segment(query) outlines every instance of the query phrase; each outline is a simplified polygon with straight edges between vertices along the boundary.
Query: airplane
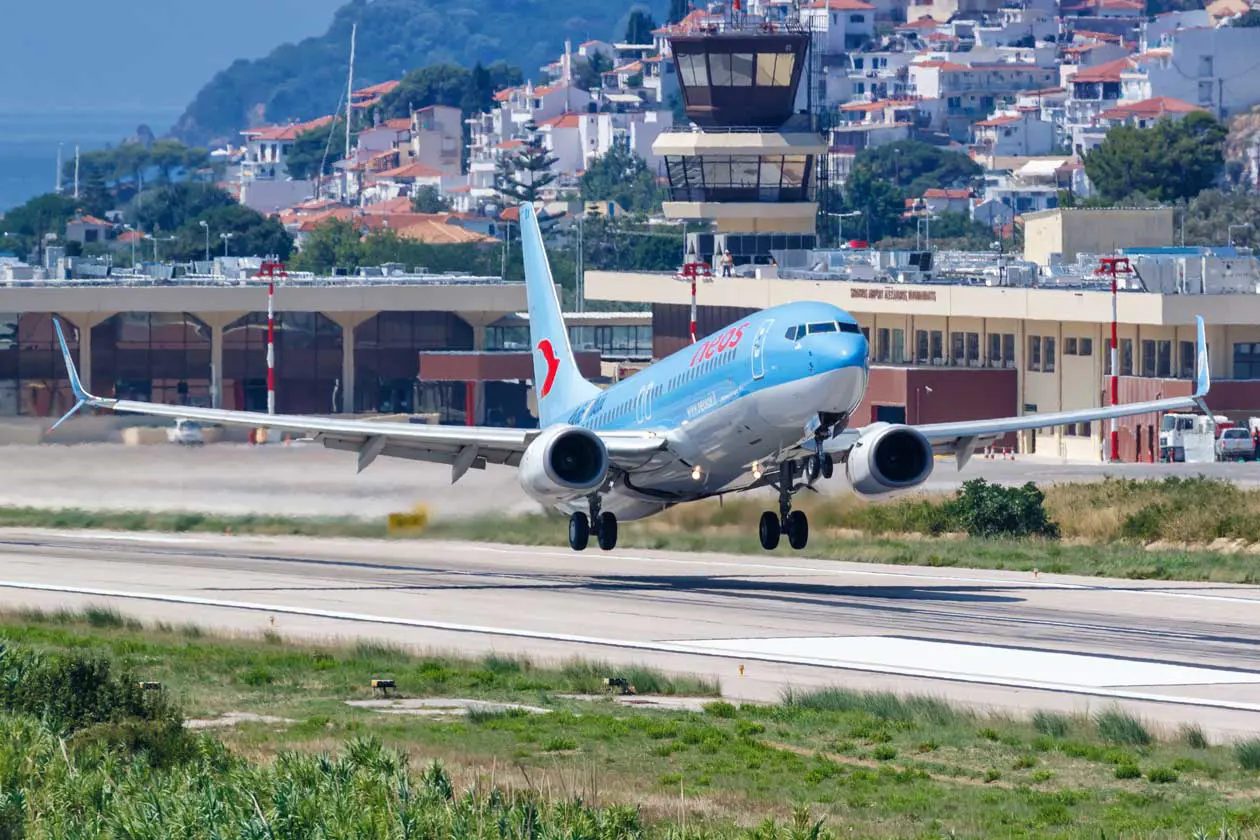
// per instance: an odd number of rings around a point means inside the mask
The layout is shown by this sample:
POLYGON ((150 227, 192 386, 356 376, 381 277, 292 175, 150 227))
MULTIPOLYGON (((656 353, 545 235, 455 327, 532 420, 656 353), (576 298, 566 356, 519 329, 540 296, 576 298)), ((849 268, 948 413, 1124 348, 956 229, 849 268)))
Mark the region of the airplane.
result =
POLYGON ((86 406, 136 414, 305 433, 328 448, 356 453, 359 473, 381 455, 450 465, 453 484, 470 470, 498 464, 516 466, 521 487, 532 499, 569 515, 568 541, 573 550, 586 550, 592 534, 603 551, 616 548, 619 522, 640 519, 682 503, 764 487, 778 490, 778 510, 762 513, 758 528, 762 548, 774 551, 783 535, 794 550, 806 548, 810 530, 805 512, 793 509, 793 495, 831 477, 839 461, 855 493, 871 499, 920 486, 932 474, 936 455, 954 455, 959 469, 981 448, 1011 432, 1149 413, 1202 408, 1210 385, 1203 318, 1197 318, 1197 368, 1194 395, 1105 407, 985 420, 912 425, 881 422, 852 427, 853 414, 864 397, 869 375, 868 344, 852 314, 823 302, 799 301, 761 310, 604 389, 582 378, 575 363, 533 205, 524 203, 520 215, 539 428, 459 427, 226 410, 103 398, 88 393, 80 380, 58 321, 56 329, 77 403, 52 429, 86 406))

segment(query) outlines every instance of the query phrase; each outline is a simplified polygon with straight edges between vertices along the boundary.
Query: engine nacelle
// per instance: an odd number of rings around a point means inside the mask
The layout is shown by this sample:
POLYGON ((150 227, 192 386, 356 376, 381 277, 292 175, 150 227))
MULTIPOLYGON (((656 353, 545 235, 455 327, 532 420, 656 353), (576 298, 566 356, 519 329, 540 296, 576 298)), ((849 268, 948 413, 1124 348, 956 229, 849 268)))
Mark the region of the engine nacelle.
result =
POLYGON ((575 426, 556 426, 546 430, 529 445, 522 456, 518 471, 519 482, 526 493, 535 500, 545 504, 555 504, 586 496, 600 488, 607 478, 609 463, 606 447, 601 439, 591 430, 575 426))
POLYGON ((846 473, 854 491, 860 495, 874 496, 912 488, 926 481, 931 475, 934 465, 934 453, 931 444, 922 433, 910 426, 889 424, 867 432, 855 444, 849 454, 846 465, 846 473))

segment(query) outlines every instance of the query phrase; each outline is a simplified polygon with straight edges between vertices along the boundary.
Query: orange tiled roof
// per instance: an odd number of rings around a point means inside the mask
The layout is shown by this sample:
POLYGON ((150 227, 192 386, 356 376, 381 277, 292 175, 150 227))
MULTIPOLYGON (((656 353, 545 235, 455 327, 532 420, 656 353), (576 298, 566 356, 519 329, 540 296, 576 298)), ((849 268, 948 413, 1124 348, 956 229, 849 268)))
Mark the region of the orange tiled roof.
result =
POLYGON ((442 178, 442 172, 419 163, 412 163, 397 168, 383 171, 377 174, 377 179, 406 180, 425 178, 442 178))
POLYGON ((1023 117, 1012 115, 1002 115, 974 123, 975 127, 996 127, 1011 124, 1020 121, 1023 117))
POLYGON ((303 123, 298 123, 285 126, 272 126, 245 130, 240 133, 250 139, 268 142, 276 142, 291 141, 301 134, 328 125, 335 119, 331 116, 325 116, 320 118, 303 123))
POLYGON ((1132 118, 1155 119, 1174 114, 1183 114, 1207 110, 1199 106, 1174 98, 1161 96, 1129 104, 1117 106, 1099 114, 1099 119, 1110 120, 1120 120, 1132 118))
POLYGON ((1122 73, 1132 69, 1133 63, 1130 57, 1125 57, 1081 70, 1071 77, 1069 81, 1077 83, 1119 82, 1122 73))

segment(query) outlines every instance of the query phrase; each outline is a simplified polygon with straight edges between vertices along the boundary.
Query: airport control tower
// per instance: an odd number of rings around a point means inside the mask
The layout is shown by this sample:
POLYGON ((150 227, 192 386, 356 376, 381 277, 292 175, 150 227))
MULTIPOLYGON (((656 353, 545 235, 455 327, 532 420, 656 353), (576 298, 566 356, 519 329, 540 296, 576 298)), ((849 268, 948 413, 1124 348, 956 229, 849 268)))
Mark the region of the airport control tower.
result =
POLYGON ((814 248, 817 211, 815 159, 827 152, 826 138, 815 129, 807 109, 798 107, 800 85, 807 72, 810 31, 789 21, 771 22, 740 13, 738 0, 733 7, 716 14, 692 14, 668 38, 687 116, 694 125, 662 133, 653 145, 653 152, 664 159, 669 185, 669 200, 664 203, 664 214, 673 219, 711 222, 714 233, 688 236, 688 253, 701 261, 713 260, 714 273, 719 275, 722 252, 728 249, 736 265, 767 262, 772 250, 814 248))

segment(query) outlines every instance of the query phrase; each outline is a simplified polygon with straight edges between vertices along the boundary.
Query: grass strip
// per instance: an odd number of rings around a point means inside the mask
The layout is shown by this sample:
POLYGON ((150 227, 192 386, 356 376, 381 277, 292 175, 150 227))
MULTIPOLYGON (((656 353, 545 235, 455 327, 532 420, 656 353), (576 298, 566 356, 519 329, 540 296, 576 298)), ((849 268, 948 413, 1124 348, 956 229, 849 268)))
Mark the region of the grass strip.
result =
POLYGON ((578 701, 564 695, 601 689, 603 675, 628 675, 643 690, 715 692, 707 680, 580 662, 549 665, 514 656, 471 659, 408 651, 383 643, 296 645, 275 634, 215 637, 194 627, 147 626, 101 606, 82 612, 0 614, 0 637, 23 658, 99 657, 135 679, 157 681, 188 714, 254 713, 266 718, 196 736, 195 747, 152 762, 146 737, 110 729, 65 741, 48 722, 7 701, 0 710, 0 832, 23 837, 380 836, 562 836, 601 838, 777 838, 977 836, 1095 838, 1100 836, 1189 837, 1200 831, 1254 837, 1259 827, 1257 742, 1213 746, 1194 728, 1165 733, 1113 707, 1088 715, 1041 714, 1019 718, 973 711, 932 698, 833 689, 789 693, 775 704, 737 704, 711 697, 693 711, 650 709, 609 700, 578 701), (350 706, 344 701, 371 698, 370 679, 391 676, 404 698, 477 697, 550 709, 538 714, 508 708, 463 715, 409 716, 350 706))

